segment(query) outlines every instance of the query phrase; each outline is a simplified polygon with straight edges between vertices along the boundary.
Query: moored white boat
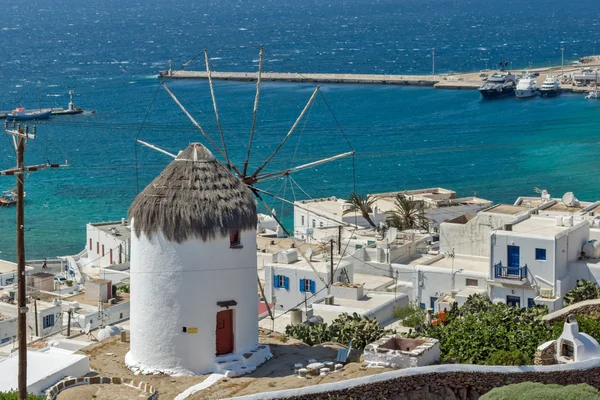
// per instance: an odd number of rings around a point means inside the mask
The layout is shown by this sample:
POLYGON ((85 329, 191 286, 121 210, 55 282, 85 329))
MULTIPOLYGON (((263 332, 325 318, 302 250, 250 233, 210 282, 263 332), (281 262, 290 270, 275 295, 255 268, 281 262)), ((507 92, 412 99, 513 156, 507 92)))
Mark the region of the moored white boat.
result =
POLYGON ((556 96, 560 94, 561 90, 560 84, 557 78, 552 75, 547 75, 546 79, 544 80, 540 90, 541 97, 552 97, 556 96))
POLYGON ((517 98, 527 98, 537 96, 539 93, 539 89, 537 83, 533 77, 527 75, 518 81, 517 86, 515 90, 515 94, 517 98))

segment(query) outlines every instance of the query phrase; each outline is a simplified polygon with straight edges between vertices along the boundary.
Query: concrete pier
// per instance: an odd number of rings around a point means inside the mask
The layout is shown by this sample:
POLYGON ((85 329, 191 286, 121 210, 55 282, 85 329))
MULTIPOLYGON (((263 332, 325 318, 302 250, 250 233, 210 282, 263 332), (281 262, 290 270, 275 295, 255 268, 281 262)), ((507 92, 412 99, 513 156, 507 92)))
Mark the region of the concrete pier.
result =
MULTIPOLYGON (((484 82, 480 76, 480 72, 458 73, 435 75, 395 75, 373 74, 337 74, 315 73, 293 73, 263 72, 260 77, 264 81, 311 83, 375 84, 405 85, 433 87, 439 89, 462 90, 477 90, 484 82)), ((541 68, 525 69, 512 69, 513 75, 525 70, 531 72, 539 72, 538 85, 540 86, 547 73, 559 76, 583 69, 581 68, 600 67, 600 56, 585 57, 583 64, 541 68)), ((160 72, 159 79, 199 79, 204 80, 208 78, 207 72, 203 71, 179 70, 166 70, 160 72)), ((212 72, 212 79, 217 80, 248 81, 257 81, 257 72, 212 72)), ((563 91, 584 92, 590 89, 562 84, 563 91)), ((484 70, 485 74, 492 75, 497 70, 484 70)))

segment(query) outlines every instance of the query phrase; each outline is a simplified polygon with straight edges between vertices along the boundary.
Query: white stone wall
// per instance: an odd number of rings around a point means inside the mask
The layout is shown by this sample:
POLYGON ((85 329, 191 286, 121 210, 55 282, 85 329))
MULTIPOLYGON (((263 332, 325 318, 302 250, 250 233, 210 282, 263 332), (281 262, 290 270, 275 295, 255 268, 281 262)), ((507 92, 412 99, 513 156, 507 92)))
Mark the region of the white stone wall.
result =
POLYGON ((8 318, 0 321, 0 343, 5 344, 3 343, 8 343, 16 339, 17 331, 17 318, 8 318))
POLYGON ((256 231, 241 232, 242 249, 230 249, 229 237, 215 239, 210 241, 190 240, 180 244, 167 241, 162 234, 156 233, 150 238, 142 233, 139 238, 133 233, 132 240, 131 283, 131 349, 126 359, 128 365, 140 367, 144 370, 159 370, 171 374, 198 374, 213 370, 216 356, 216 314, 223 309, 217 305, 218 301, 234 300, 238 303, 233 307, 234 353, 242 353, 258 344, 258 306, 256 252, 256 231), (189 328, 197 328, 197 334, 189 332, 189 328), (183 333, 183 326, 188 329, 188 333, 183 333))
POLYGON ((377 341, 366 346, 363 355, 364 361, 370 363, 382 363, 387 364, 393 368, 411 368, 425 366, 439 362, 441 355, 439 341, 428 337, 424 343, 409 351, 388 349, 381 346, 394 338, 394 335, 386 335, 377 341))

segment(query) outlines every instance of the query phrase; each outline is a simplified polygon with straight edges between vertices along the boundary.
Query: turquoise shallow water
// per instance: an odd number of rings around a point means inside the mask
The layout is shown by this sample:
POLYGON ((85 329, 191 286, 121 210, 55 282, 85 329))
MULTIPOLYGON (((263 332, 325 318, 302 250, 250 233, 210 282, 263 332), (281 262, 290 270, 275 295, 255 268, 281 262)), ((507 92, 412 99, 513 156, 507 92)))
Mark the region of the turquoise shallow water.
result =
MULTIPOLYGON (((71 168, 32 174, 27 181, 27 258, 49 257, 77 252, 84 247, 86 222, 121 219, 136 194, 168 163, 168 157, 138 146, 137 169, 133 141, 136 136, 175 152, 201 137, 161 89, 142 130, 138 130, 159 84, 152 75, 165 66, 169 57, 182 64, 206 46, 211 50, 214 68, 245 70, 255 65, 257 49, 229 50, 225 47, 265 43, 269 70, 427 73, 431 61, 424 49, 436 46, 440 71, 482 69, 485 60, 510 59, 518 66, 560 59, 560 46, 565 45, 570 60, 597 50, 588 32, 595 26, 594 1, 582 1, 579 9, 563 8, 559 1, 533 0, 516 12, 510 6, 502 19, 491 13, 493 2, 407 1, 352 2, 339 0, 330 4, 265 2, 262 7, 244 2, 183 2, 175 7, 152 1, 124 4, 114 1, 92 1, 84 8, 72 9, 63 1, 9 4, 12 15, 0 14, 0 38, 6 50, 0 64, 1 110, 22 102, 27 106, 66 106, 68 88, 75 88, 79 105, 99 111, 94 115, 54 118, 40 126, 38 140, 28 145, 27 162, 70 160, 71 168), (543 5, 571 17, 557 22, 533 18, 543 5), (520 28, 500 30, 502 20, 520 28), (26 15, 37 15, 35 25, 26 15)), ((596 176, 599 146, 600 102, 591 102, 578 95, 565 95, 555 99, 481 101, 477 92, 387 86, 325 85, 323 92, 357 155, 354 160, 346 159, 293 176, 310 196, 347 195, 355 187, 360 193, 440 186, 451 188, 466 196, 473 194, 499 202, 512 202, 519 195, 532 194, 534 186, 548 189, 555 196, 571 190, 581 199, 600 199, 596 176)), ((306 120, 270 166, 270 171, 348 151, 349 147, 322 99, 318 97, 306 120)), ((289 128, 314 89, 312 85, 266 83, 263 89, 253 164, 270 153, 289 128)), ((218 82, 215 87, 229 149, 234 160, 242 162, 250 128, 255 85, 247 83, 218 82)), ((169 82, 171 88, 213 137, 218 137, 206 82, 169 82)), ((14 209, 0 209, 0 258, 14 259, 14 209)), ((281 180, 263 186, 291 200, 307 196, 281 180)), ((8 142, 0 141, 0 168, 14 165, 14 155, 8 142)), ((13 180, 2 177, 0 187, 10 189, 13 180)), ((290 210, 273 203, 287 221, 290 210)))

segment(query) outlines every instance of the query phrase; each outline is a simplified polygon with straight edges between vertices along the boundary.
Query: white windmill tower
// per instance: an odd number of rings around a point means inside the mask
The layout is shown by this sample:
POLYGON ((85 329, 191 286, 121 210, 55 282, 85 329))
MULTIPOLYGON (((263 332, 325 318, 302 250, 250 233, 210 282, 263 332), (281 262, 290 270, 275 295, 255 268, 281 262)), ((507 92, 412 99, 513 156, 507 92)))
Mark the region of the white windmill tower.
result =
MULTIPOLYGON (((261 47, 252 125, 247 153, 243 166, 237 167, 229 157, 216 103, 207 54, 205 58, 221 146, 216 143, 186 109, 163 81, 162 86, 210 144, 224 158, 224 165, 202 144, 193 143, 177 156, 148 143, 135 139, 140 143, 175 158, 162 173, 137 196, 129 211, 132 222, 131 259, 131 347, 125 361, 129 367, 148 373, 158 371, 169 374, 199 374, 211 371, 222 372, 233 364, 247 373, 270 356, 268 346, 258 346, 258 318, 256 236, 257 215, 255 198, 264 205, 288 236, 293 238, 261 196, 268 195, 289 202, 254 186, 258 183, 279 178, 301 170, 352 155, 353 151, 276 172, 262 172, 266 165, 273 159, 293 133, 319 92, 317 88, 289 131, 274 151, 252 172, 248 171, 259 101, 263 51, 261 47)), ((340 225, 353 226, 341 221, 334 221, 340 225)), ((311 260, 300 252, 311 266, 311 260)))

